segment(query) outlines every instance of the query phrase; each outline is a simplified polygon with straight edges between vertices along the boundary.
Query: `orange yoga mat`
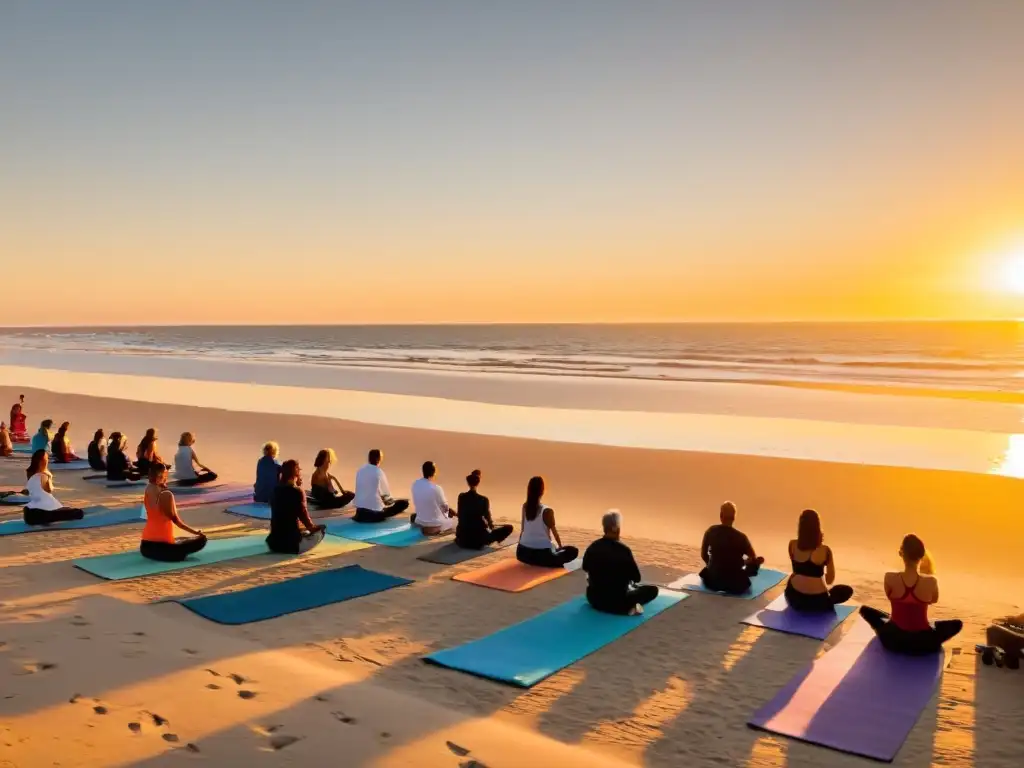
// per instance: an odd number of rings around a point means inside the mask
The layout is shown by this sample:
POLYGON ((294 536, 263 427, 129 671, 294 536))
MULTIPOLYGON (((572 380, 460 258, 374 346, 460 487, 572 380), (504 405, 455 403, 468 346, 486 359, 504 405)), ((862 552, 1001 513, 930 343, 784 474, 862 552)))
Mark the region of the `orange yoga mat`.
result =
POLYGON ((533 588, 543 583, 565 576, 572 572, 565 568, 547 568, 523 564, 512 557, 491 565, 454 576, 453 580, 465 582, 493 589, 509 592, 522 592, 533 588))

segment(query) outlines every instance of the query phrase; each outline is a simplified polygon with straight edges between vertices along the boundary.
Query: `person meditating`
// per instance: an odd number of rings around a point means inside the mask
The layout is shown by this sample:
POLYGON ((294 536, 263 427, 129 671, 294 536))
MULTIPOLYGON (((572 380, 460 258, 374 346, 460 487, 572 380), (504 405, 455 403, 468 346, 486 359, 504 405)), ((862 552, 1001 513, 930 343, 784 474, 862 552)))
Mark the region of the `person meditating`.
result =
POLYGON ((903 571, 886 573, 883 581, 885 592, 891 604, 891 615, 866 605, 860 607, 860 615, 875 631, 883 647, 892 652, 908 655, 924 655, 938 652, 946 641, 958 634, 964 626, 960 620, 943 620, 930 624, 928 618, 928 607, 938 601, 939 594, 938 583, 934 573, 934 564, 920 538, 912 533, 904 537, 899 553, 904 565, 903 571))
POLYGON ((404 499, 391 499, 387 478, 380 466, 384 454, 378 449, 372 449, 368 455, 368 463, 357 471, 354 503, 356 510, 353 520, 356 522, 377 523, 399 514, 408 509, 409 501, 404 499))
POLYGON ((165 562, 180 562, 190 555, 202 550, 207 545, 207 538, 202 530, 191 528, 178 515, 173 494, 167 487, 168 468, 159 462, 151 464, 148 474, 149 483, 144 492, 144 506, 146 514, 146 521, 140 544, 140 554, 149 559, 165 562), (193 535, 191 538, 176 539, 174 535, 175 527, 193 535))
POLYGON ((107 449, 104 429, 99 429, 94 433, 94 437, 87 447, 87 457, 90 468, 97 471, 101 471, 105 472, 107 468, 106 457, 107 459, 107 449))
POLYGON ((477 469, 472 471, 466 480, 469 490, 460 494, 457 503, 457 522, 455 543, 460 547, 470 549, 480 549, 491 544, 503 542, 514 530, 512 525, 495 526, 492 519, 488 498, 477 491, 482 479, 482 472, 477 469))
POLYGON ((24 412, 24 395, 20 395, 19 402, 14 404, 11 409, 10 416, 10 429, 12 442, 28 442, 30 439, 27 429, 27 416, 24 412))
POLYGON ((201 463, 194 449, 196 440, 192 432, 183 432, 180 437, 179 444, 174 461, 175 484, 179 486, 189 487, 212 482, 218 479, 217 474, 201 463))
POLYGON ((784 595, 789 606, 798 611, 816 613, 834 611, 834 606, 848 601, 853 595, 853 589, 845 585, 833 585, 836 574, 835 562, 831 548, 823 544, 823 534, 818 513, 813 510, 804 510, 800 516, 798 526, 798 538, 789 542, 789 554, 792 565, 792 574, 785 589, 784 595))
POLYGON ((736 529, 734 525, 737 510, 733 502, 727 501, 720 506, 720 524, 711 526, 705 533, 702 541, 700 554, 706 565, 699 574, 704 586, 709 590, 734 594, 743 594, 751 588, 751 577, 756 576, 765 558, 757 556, 747 536, 736 529))
POLYGON ((281 471, 281 464, 277 459, 279 448, 277 442, 269 441, 263 447, 263 454, 256 464, 256 480, 254 484, 254 502, 259 503, 270 503, 275 489, 280 481, 281 471))
POLYGON ((149 428, 137 447, 135 467, 142 476, 148 476, 150 467, 154 464, 159 464, 165 466, 169 469, 170 467, 164 464, 163 459, 159 456, 158 437, 158 431, 154 428, 149 428))
POLYGON ((314 472, 311 478, 311 492, 314 503, 320 508, 326 510, 340 509, 348 505, 355 498, 356 494, 345 490, 338 479, 329 470, 337 461, 336 455, 333 449, 323 449, 318 452, 314 462, 314 472))
POLYGON ((424 535, 433 536, 450 533, 454 527, 452 517, 455 513, 448 504, 442 487, 436 483, 436 465, 428 460, 422 466, 422 477, 413 482, 411 490, 414 512, 411 518, 412 523, 419 526, 424 535))
POLYGON ((571 546, 563 547, 556 525, 554 511, 540 502, 546 489, 543 477, 535 476, 528 481, 527 497, 522 509, 521 531, 516 556, 519 561, 525 564, 543 567, 558 568, 577 558, 579 553, 577 548, 571 546))
POLYGON ((13 456, 14 452, 13 443, 10 433, 5 422, 0 422, 0 456, 7 457, 13 456))
POLYGON ((51 431, 53 424, 52 419, 46 419, 41 422, 40 427, 36 434, 31 438, 31 451, 34 453, 39 450, 44 450, 49 454, 51 445, 51 431))
POLYGON ((588 575, 587 600, 592 607, 601 612, 624 615, 637 615, 643 613, 642 606, 654 600, 660 594, 657 586, 640 584, 641 574, 630 548, 620 541, 622 517, 618 510, 610 510, 602 518, 603 537, 593 542, 587 549, 583 557, 582 568, 588 575))
POLYGON ((126 453, 127 438, 120 432, 115 431, 110 437, 106 461, 107 480, 114 482, 136 481, 141 479, 142 475, 138 470, 134 468, 126 453))
POLYGON ((304 493, 301 488, 302 483, 301 468, 296 460, 287 460, 281 467, 281 478, 272 495, 270 532, 266 539, 267 546, 273 552, 285 554, 300 554, 310 550, 322 541, 326 533, 326 526, 314 524, 310 518, 304 493), (300 525, 305 528, 305 532, 300 530, 300 525))
POLYGON ((78 461, 79 457, 74 452, 68 434, 70 427, 70 422, 65 422, 61 424, 53 438, 50 451, 53 457, 54 462, 59 463, 67 463, 78 461))
POLYGON ((45 449, 33 452, 26 474, 28 479, 25 487, 29 498, 23 513, 24 522, 29 525, 49 525, 53 523, 83 519, 84 515, 83 509, 64 507, 53 494, 53 477, 48 468, 49 456, 45 449))

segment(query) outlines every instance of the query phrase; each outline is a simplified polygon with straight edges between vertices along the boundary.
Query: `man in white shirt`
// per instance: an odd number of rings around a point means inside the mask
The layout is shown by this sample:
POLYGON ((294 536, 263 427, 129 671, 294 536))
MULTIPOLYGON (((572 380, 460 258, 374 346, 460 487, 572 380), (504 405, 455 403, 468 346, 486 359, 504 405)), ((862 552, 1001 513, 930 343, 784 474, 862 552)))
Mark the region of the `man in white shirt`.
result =
POLYGON ((426 461, 422 467, 423 477, 415 481, 412 486, 412 495, 415 512, 413 522, 420 527, 425 535, 438 535, 450 532, 455 527, 452 518, 456 513, 449 506, 442 488, 435 481, 436 467, 432 461, 426 461))
POLYGON ((380 465, 384 454, 378 449, 374 449, 369 452, 368 463, 357 471, 355 481, 355 497, 353 501, 356 511, 353 520, 357 522, 372 523, 381 522, 408 509, 409 501, 402 499, 396 500, 391 498, 387 478, 380 465))

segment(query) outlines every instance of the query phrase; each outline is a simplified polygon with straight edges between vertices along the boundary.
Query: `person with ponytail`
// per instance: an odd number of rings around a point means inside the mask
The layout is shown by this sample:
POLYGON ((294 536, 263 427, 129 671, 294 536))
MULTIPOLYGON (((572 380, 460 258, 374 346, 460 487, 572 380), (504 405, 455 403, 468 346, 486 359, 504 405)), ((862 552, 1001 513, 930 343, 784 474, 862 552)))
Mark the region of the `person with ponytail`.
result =
POLYGON ((819 515, 815 510, 808 509, 801 513, 798 524, 798 537, 789 544, 792 573, 784 592, 787 604, 795 610, 810 613, 825 613, 834 611, 834 606, 849 601, 853 595, 853 589, 845 585, 833 585, 836 577, 836 568, 832 550, 825 543, 819 515))
POLYGON ((483 477, 481 471, 476 468, 465 478, 469 489, 458 496, 457 513, 456 544, 462 548, 473 549, 481 549, 488 545, 504 541, 514 530, 512 525, 495 526, 492 519, 488 498, 477 491, 483 477))
POLYGON ((516 555, 518 560, 525 564, 558 569, 579 556, 578 548, 570 546, 563 547, 556 525, 554 511, 541 502, 545 491, 544 479, 538 476, 530 479, 527 489, 527 497, 522 509, 521 531, 516 555))
POLYGON ((903 571, 885 573, 884 588, 891 605, 891 614, 866 606, 860 607, 860 615, 875 631, 883 647, 892 652, 908 655, 925 655, 938 652, 944 643, 959 633, 964 625, 960 620, 936 621, 933 626, 928 619, 928 607, 938 601, 939 592, 934 563, 920 538, 909 533, 903 540, 899 553, 904 565, 903 571))

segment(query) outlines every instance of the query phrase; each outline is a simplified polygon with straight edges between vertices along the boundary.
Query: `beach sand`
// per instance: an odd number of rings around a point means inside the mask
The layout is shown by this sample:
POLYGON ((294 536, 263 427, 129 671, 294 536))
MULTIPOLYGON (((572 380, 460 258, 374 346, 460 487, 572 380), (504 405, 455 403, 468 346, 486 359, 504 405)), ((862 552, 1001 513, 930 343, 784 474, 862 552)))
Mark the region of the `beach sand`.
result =
MULTIPOLYGON (((759 601, 734 601, 698 595, 527 691, 424 664, 421 655, 491 633, 582 593, 586 577, 578 572, 522 594, 501 593, 451 581, 452 575, 510 555, 507 550, 450 568, 417 561, 417 550, 376 547, 338 556, 269 563, 252 558, 118 583, 103 582, 70 566, 68 559, 137 547, 138 525, 7 537, 0 541, 0 766, 149 766, 210 759, 213 765, 662 766, 854 766, 863 760, 754 731, 744 725, 749 715, 828 645, 742 625, 738 621, 782 591, 778 586, 759 601), (350 563, 416 580, 406 587, 257 624, 227 627, 208 622, 164 599, 244 588, 350 563)), ((513 523, 529 475, 544 474, 565 542, 583 547, 596 536, 601 513, 612 506, 624 511, 624 534, 648 580, 662 583, 697 569, 699 539, 726 497, 739 504, 739 524, 772 566, 785 568, 785 546, 801 508, 819 509, 843 580, 857 590, 856 600, 883 607, 880 572, 894 566, 901 536, 915 530, 937 555, 943 595, 933 617, 965 620, 940 689, 897 756, 896 766, 1018 766, 1024 754, 1022 673, 983 667, 973 651, 991 617, 1024 611, 1024 579, 1017 556, 1024 532, 1021 482, 1004 477, 751 457, 604 447, 396 428, 309 417, 262 415, 25 391, 31 425, 46 416, 71 421, 74 444, 82 454, 94 428, 127 432, 133 445, 149 425, 161 428, 163 454, 170 457, 181 430, 195 431, 199 456, 227 480, 249 481, 263 441, 274 438, 309 470, 317 448, 331 446, 339 453, 338 475, 347 484, 369 448, 382 447, 393 492, 404 496, 424 459, 437 461, 442 485, 453 500, 469 470, 481 467, 496 516, 513 523)), ((87 484, 75 473, 59 473, 62 501, 110 502, 138 497, 87 484)), ((184 511, 184 518, 206 529, 231 525, 230 533, 263 527, 208 506, 184 511)), ((0 461, 0 486, 15 485, 23 478, 23 460, 0 461)), ((18 392, 0 388, 0 403, 13 402, 18 392)))

